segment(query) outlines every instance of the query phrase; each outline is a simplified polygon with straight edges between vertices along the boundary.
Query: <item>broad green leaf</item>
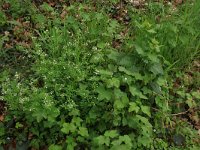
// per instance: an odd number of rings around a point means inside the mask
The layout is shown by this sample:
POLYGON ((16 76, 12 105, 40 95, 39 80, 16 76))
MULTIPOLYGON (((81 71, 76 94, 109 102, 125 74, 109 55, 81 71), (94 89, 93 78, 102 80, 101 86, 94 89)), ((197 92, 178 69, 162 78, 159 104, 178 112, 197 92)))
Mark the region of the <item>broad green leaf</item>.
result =
POLYGON ((105 99, 110 100, 112 96, 112 93, 110 89, 106 89, 102 86, 99 87, 95 90, 99 93, 98 98, 100 100, 104 100, 105 99))
MULTIPOLYGON (((125 144, 119 144, 121 145, 116 145, 112 146, 110 150, 131 150, 131 147, 125 144)), ((115 143, 114 142, 114 144, 115 144, 115 143)))
POLYGON ((62 146, 56 145, 52 145, 47 149, 52 150, 62 150, 62 146))
POLYGON ((79 131, 78 132, 81 136, 86 137, 88 137, 89 136, 88 131, 88 129, 84 127, 79 127, 79 131))
POLYGON ((156 75, 161 74, 161 76, 164 72, 162 67, 160 63, 156 63, 154 64, 150 67, 150 71, 156 75))
POLYGON ((119 68, 119 71, 126 73, 127 75, 131 75, 134 76, 134 74, 130 71, 125 68, 126 67, 119 66, 118 70, 119 68))
POLYGON ((72 133, 76 131, 76 126, 72 123, 65 123, 64 122, 63 127, 61 130, 62 132, 68 134, 69 132, 73 132, 72 133))
POLYGON ((137 113, 138 113, 139 109, 140 109, 135 102, 130 102, 129 105, 130 105, 128 110, 129 112, 133 112, 133 111, 137 113))
POLYGON ((141 106, 141 111, 150 117, 151 117, 150 108, 147 106, 141 106))
POLYGON ((115 108, 120 109, 124 108, 125 106, 122 101, 118 99, 119 100, 115 100, 114 105, 115 108))
POLYGON ((140 115, 136 115, 136 118, 143 123, 146 127, 147 128, 148 127, 152 127, 152 126, 147 118, 144 117, 140 115))
POLYGON ((75 124, 76 124, 77 127, 81 126, 81 122, 84 121, 79 117, 73 117, 73 118, 71 122, 75 124))
POLYGON ((125 136, 119 136, 119 142, 120 140, 122 144, 122 142, 126 144, 124 145, 127 145, 129 149, 132 147, 132 143, 131 138, 127 135, 123 135, 125 136))
POLYGON ((67 150, 74 150, 74 147, 78 144, 76 143, 74 138, 70 136, 68 136, 66 140, 67 146, 67 150))
POLYGON ((200 100, 200 92, 199 92, 195 91, 197 92, 192 92, 192 97, 193 95, 196 99, 200 100))
POLYGON ((148 57, 152 62, 159 63, 159 60, 157 55, 155 54, 151 54, 151 53, 147 55, 148 57))
POLYGON ((79 116, 80 115, 80 111, 77 109, 73 109, 70 113, 69 111, 69 115, 72 116, 79 116))
POLYGON ((143 49, 139 46, 140 45, 135 44, 135 50, 136 50, 138 54, 143 55, 144 53, 143 49))
POLYGON ((140 92, 137 88, 133 86, 129 86, 129 90, 132 95, 133 96, 137 96, 142 99, 148 99, 146 96, 141 93, 143 92, 140 92))
POLYGON ((153 91, 157 93, 158 94, 162 94, 161 87, 155 82, 151 82, 150 85, 152 87, 153 91))
POLYGON ((102 75, 112 76, 113 74, 113 72, 107 70, 99 69, 101 70, 97 70, 96 72, 101 74, 102 75))
POLYGON ((44 2, 40 7, 45 11, 49 11, 50 12, 54 11, 54 10, 48 3, 44 2))
POLYGON ((104 134, 104 136, 114 138, 118 136, 120 134, 116 131, 118 130, 108 130, 110 131, 106 131, 104 134))
POLYGON ((108 137, 102 136, 100 136, 96 138, 97 141, 99 145, 104 145, 104 144, 108 146, 109 146, 110 142, 110 138, 108 137))
POLYGON ((110 51, 110 55, 109 53, 108 58, 109 58, 114 61, 117 62, 118 62, 119 58, 121 55, 119 52, 114 51, 110 51))
POLYGON ((119 88, 120 84, 120 80, 117 78, 111 78, 113 79, 109 79, 107 82, 107 84, 108 88, 113 87, 119 88))

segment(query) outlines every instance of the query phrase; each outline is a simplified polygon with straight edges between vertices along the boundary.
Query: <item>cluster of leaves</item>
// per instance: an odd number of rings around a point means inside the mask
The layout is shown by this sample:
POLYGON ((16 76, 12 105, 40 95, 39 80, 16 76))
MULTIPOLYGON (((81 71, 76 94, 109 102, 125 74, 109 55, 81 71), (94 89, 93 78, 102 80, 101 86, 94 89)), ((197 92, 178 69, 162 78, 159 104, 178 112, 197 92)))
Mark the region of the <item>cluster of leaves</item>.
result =
POLYGON ((152 18, 154 17, 155 22, 153 23, 158 24, 157 40, 158 38, 160 43, 162 43, 161 51, 163 56, 171 63, 177 67, 182 68, 186 66, 192 62, 195 58, 195 57, 199 57, 200 53, 199 52, 200 45, 199 38, 200 38, 199 31, 200 22, 198 21, 200 20, 199 15, 200 11, 199 9, 200 5, 199 1, 187 1, 187 2, 182 5, 183 6, 176 7, 170 3, 168 7, 166 7, 160 3, 151 3, 150 7, 149 8, 152 13, 151 14, 152 18))
MULTIPOLYGON (((44 3, 38 7, 44 13, 36 15, 36 9, 30 9, 28 13, 33 14, 31 20, 38 27, 37 36, 32 36, 32 43, 30 56, 34 63, 30 64, 29 73, 25 75, 21 72, 17 72, 10 74, 9 70, 4 69, 0 76, 1 90, 1 99, 6 102, 8 110, 3 123, 0 123, 0 144, 7 144, 13 140, 17 141, 19 147, 21 142, 37 149, 41 149, 47 147, 51 150, 70 149, 112 149, 169 149, 173 143, 169 137, 169 131, 173 124, 171 113, 177 113, 172 106, 168 106, 172 99, 179 99, 183 101, 187 98, 191 100, 186 102, 190 108, 195 107, 194 101, 199 100, 199 96, 198 92, 194 92, 185 94, 177 91, 173 95, 169 93, 173 88, 167 74, 167 69, 168 63, 161 54, 162 40, 158 39, 160 30, 165 27, 154 25, 149 18, 145 17, 141 18, 140 14, 135 14, 130 24, 130 35, 126 35, 122 36, 123 27, 116 19, 111 19, 106 13, 84 4, 76 3, 67 7, 63 7, 62 17, 57 17, 60 15, 58 11, 46 3, 44 3), (113 43, 116 39, 121 41, 121 49, 113 47, 113 43), (136 37, 131 36, 133 30, 136 37), (49 18, 46 17, 47 13, 49 18)), ((198 148, 192 140, 192 137, 196 137, 195 131, 187 127, 188 131, 183 133, 188 137, 186 143, 198 148)), ((184 137, 176 134, 183 131, 177 127, 175 132, 173 129, 175 145, 184 146, 183 142, 176 142, 184 137)), ((3 20, 0 25, 4 26, 3 20)))

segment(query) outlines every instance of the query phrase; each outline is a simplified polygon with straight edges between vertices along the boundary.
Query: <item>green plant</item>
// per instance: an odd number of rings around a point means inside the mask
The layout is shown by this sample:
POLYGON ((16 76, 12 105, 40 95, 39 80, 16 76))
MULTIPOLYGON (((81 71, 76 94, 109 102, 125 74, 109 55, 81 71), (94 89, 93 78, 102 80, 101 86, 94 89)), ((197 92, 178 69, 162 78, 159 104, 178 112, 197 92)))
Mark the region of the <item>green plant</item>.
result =
MULTIPOLYGON (((55 8, 50 6, 48 3, 44 3, 39 6, 40 14, 36 15, 37 10, 31 5, 30 8, 31 20, 41 28, 37 28, 35 36, 32 36, 31 42, 31 48, 28 50, 22 47, 17 47, 19 51, 26 52, 30 60, 30 68, 23 72, 20 70, 5 69, 1 72, 0 77, 1 90, 0 97, 7 105, 7 110, 5 118, 1 125, 0 143, 6 144, 15 140, 18 145, 26 144, 37 149, 43 149, 47 148, 51 150, 71 149, 140 149, 177 149, 182 148, 186 144, 195 147, 199 145, 190 139, 196 137, 196 133, 187 122, 175 121, 173 116, 177 116, 177 113, 182 112, 184 107, 177 107, 176 103, 182 103, 192 109, 196 107, 199 100, 199 95, 197 91, 193 91, 187 92, 187 88, 174 88, 172 77, 168 75, 169 71, 169 65, 167 56, 163 54, 163 49, 167 48, 161 35, 160 31, 171 31, 164 22, 156 26, 153 19, 139 11, 130 13, 132 21, 126 27, 105 13, 105 7, 97 10, 86 3, 74 3, 67 7, 63 7, 62 11, 66 11, 67 15, 61 18, 55 8), (118 41, 120 46, 117 48, 113 46, 113 41, 118 41), (128 29, 131 33, 123 35, 124 28, 128 29), (181 140, 181 145, 177 145, 177 139, 181 140), (10 141, 3 140, 8 137, 12 140, 10 141), (182 127, 188 131, 183 132, 182 127), (187 139, 182 141, 183 137, 187 137, 187 139)), ((159 14, 160 11, 164 11, 164 5, 159 3, 159 8, 155 10, 155 14, 159 14)), ((191 83, 186 80, 184 80, 184 85, 191 83)), ((151 10, 154 10, 154 4, 152 1, 151 10)), ((168 42, 171 36, 167 35, 168 42)))

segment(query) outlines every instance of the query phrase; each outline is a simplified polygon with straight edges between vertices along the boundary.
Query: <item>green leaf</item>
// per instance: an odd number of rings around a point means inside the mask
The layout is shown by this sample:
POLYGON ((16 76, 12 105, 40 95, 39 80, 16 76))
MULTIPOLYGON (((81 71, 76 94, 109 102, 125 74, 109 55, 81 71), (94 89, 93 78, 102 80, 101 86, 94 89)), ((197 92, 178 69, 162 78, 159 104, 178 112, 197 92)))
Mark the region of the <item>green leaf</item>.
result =
POLYGON ((104 144, 108 146, 109 146, 110 142, 110 138, 108 137, 102 136, 98 136, 96 139, 99 145, 104 145, 104 144))
POLYGON ((137 113, 138 113, 139 109, 140 109, 135 102, 130 102, 129 105, 130 105, 128 110, 129 112, 133 112, 133 111, 137 113))
POLYGON ((161 74, 161 76, 164 72, 161 64, 160 63, 156 63, 154 64, 150 67, 150 71, 156 75, 161 74))
POLYGON ((104 134, 104 136, 114 138, 118 136, 119 135, 117 131, 118 130, 108 130, 110 131, 106 131, 104 134))
POLYGON ((86 137, 88 137, 89 136, 88 131, 88 129, 84 127, 79 127, 79 131, 78 132, 81 136, 86 137))
POLYGON ((134 76, 134 74, 130 71, 125 68, 126 67, 119 66, 118 70, 119 68, 119 71, 126 73, 127 75, 131 75, 134 76))
POLYGON ((47 149, 52 150, 62 150, 62 147, 58 145, 52 145, 47 149))
POLYGON ((79 117, 73 117, 72 121, 71 122, 75 124, 77 127, 81 126, 81 122, 84 121, 79 117))
POLYGON ((74 138, 70 136, 68 136, 66 140, 67 146, 67 150, 74 150, 74 147, 78 144, 76 143, 74 138))
POLYGON ((150 108, 147 106, 141 106, 141 111, 150 117, 151 117, 150 108))
POLYGON ((123 109, 125 106, 122 101, 118 99, 119 100, 115 100, 114 105, 115 108, 119 109, 123 109))
POLYGON ((136 50, 138 54, 143 55, 144 53, 143 49, 139 46, 140 45, 135 44, 135 50, 136 50))
POLYGON ((148 57, 152 62, 159 63, 159 60, 157 55, 155 54, 149 54, 147 55, 148 57))
POLYGON ((40 7, 45 11, 49 11, 50 12, 54 11, 54 10, 48 3, 44 2, 40 7))
POLYGON ((95 90, 99 93, 98 98, 100 100, 105 100, 103 99, 110 100, 112 96, 112 93, 110 89, 105 89, 104 86, 101 86, 99 87, 95 90))
POLYGON ((110 51, 110 55, 109 53, 108 58, 109 58, 114 61, 117 62, 118 62, 119 59, 121 55, 119 52, 114 51, 110 51))
POLYGON ((158 94, 162 94, 161 87, 159 86, 160 85, 155 82, 151 82, 150 85, 152 87, 153 91, 157 93, 158 94))
POLYGON ((193 95, 196 99, 200 100, 200 92, 199 92, 195 91, 197 92, 192 92, 192 97, 193 95))
POLYGON ((132 143, 131 138, 127 135, 123 135, 125 136, 120 136, 119 139, 120 140, 122 141, 127 145, 131 147, 132 147, 132 143))
POLYGON ((143 92, 140 92, 137 88, 133 86, 129 86, 129 90, 132 95, 133 96, 137 96, 142 99, 148 99, 146 96, 141 93, 143 92))
POLYGON ((69 132, 73 132, 72 133, 76 131, 76 126, 72 123, 65 123, 64 122, 63 127, 61 130, 62 132, 68 134, 69 132))
POLYGON ((113 72, 107 70, 99 69, 101 70, 97 70, 96 72, 101 74, 102 75, 112 76, 113 74, 113 72))
POLYGON ((114 87, 119 88, 120 84, 120 80, 117 78, 111 78, 113 79, 109 79, 107 82, 107 87, 109 88, 114 87))

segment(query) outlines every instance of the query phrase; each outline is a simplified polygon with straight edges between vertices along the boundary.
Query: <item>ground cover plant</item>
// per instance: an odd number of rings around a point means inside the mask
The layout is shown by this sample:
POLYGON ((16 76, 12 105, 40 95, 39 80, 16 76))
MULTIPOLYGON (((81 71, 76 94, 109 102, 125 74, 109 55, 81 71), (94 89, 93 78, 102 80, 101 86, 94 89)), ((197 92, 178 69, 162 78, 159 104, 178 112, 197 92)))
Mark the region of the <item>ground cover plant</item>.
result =
POLYGON ((199 11, 200 1, 143 1, 120 1, 116 0, 108 1, 63 1, 32 1, 4 0, 0 2, 1 7, 0 16, 0 62, 0 128, 0 149, 41 149, 60 150, 65 149, 69 150, 78 149, 114 149, 137 150, 186 149, 195 150, 200 148, 200 125, 199 114, 200 92, 199 86, 200 82, 200 64, 199 60, 200 52, 199 45, 200 32, 199 11))

